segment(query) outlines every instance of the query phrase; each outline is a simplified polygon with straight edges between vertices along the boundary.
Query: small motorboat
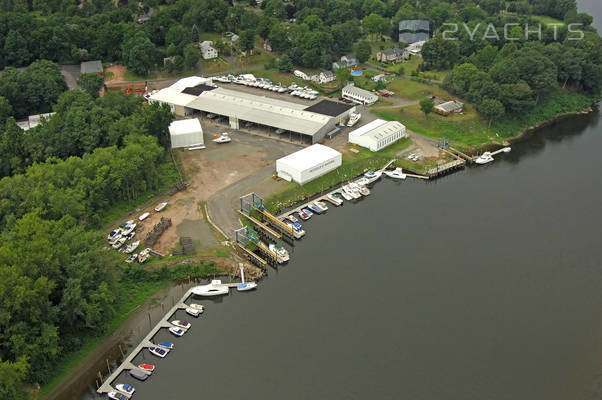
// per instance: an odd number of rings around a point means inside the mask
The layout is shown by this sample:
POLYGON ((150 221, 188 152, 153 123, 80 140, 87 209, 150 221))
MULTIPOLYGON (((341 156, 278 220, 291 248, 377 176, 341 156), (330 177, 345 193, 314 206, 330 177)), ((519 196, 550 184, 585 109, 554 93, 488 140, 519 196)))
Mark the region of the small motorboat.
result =
POLYGON ((344 185, 343 188, 344 192, 346 193, 354 199, 358 199, 362 196, 359 192, 359 187, 358 189, 357 185, 351 184, 347 184, 349 185, 344 185))
POLYGON ((297 213, 302 220, 306 221, 310 219, 312 215, 312 213, 308 211, 310 210, 304 209, 297 213))
POLYGON ((125 260, 126 261, 124 262, 129 264, 133 262, 137 259, 137 254, 132 254, 125 260))
POLYGON ((128 400, 130 396, 128 396, 125 394, 120 392, 112 391, 110 392, 108 392, 107 395, 109 399, 118 400, 128 400))
POLYGON ((135 388, 131 385, 126 383, 127 384, 119 384, 115 385, 115 389, 120 392, 124 393, 130 396, 135 392, 135 388))
POLYGON ((126 241, 126 237, 122 237, 120 238, 111 246, 115 249, 119 249, 126 241))
POLYGON ((326 212, 328 209, 328 207, 325 202, 321 201, 317 201, 314 203, 322 212, 326 212))
POLYGON ((187 332, 183 329, 175 327, 171 327, 167 329, 169 330, 169 332, 176 336, 180 337, 183 336, 184 332, 185 333, 187 332))
POLYGON ((120 233, 116 234, 110 241, 109 239, 109 243, 111 246, 113 245, 119 240, 123 237, 125 236, 120 233))
POLYGON ((151 373, 155 370, 155 365, 146 363, 142 363, 144 364, 139 364, 138 367, 139 368, 144 371, 151 373))
POLYGON ((128 233, 125 237, 126 237, 126 240, 131 240, 136 234, 136 232, 132 232, 128 233))
POLYGON ((384 171, 384 174, 391 178, 396 179, 406 179, 406 174, 404 173, 403 172, 402 168, 398 167, 394 170, 388 170, 384 171))
POLYGON ((126 247, 126 248, 124 252, 127 254, 129 254, 133 253, 140 244, 140 241, 136 241, 131 243, 126 247))
POLYGON ((158 343, 158 346, 163 348, 166 349, 171 350, 175 347, 174 343, 168 342, 160 342, 162 343, 158 343))
POLYGON ((275 244, 271 243, 268 247, 271 252, 277 255, 277 261, 281 264, 286 262, 290 260, 289 254, 287 250, 286 250, 281 243, 275 244))
POLYGON ((150 216, 150 213, 148 212, 146 212, 144 213, 138 217, 139 222, 144 220, 150 216))
POLYGON ((177 327, 184 329, 188 329, 192 326, 191 325, 189 322, 181 320, 175 320, 171 321, 171 324, 177 327))
POLYGON ((227 143, 231 141, 231 138, 230 138, 228 133, 227 132, 223 132, 220 136, 212 140, 215 142, 219 144, 223 143, 227 143))
POLYGON ((357 113, 353 112, 351 114, 350 112, 350 117, 347 123, 347 126, 350 127, 354 126, 360 119, 361 117, 361 113, 357 113))
POLYGON ((353 196, 352 196, 344 190, 341 192, 341 196, 346 200, 349 201, 353 200, 353 196))
POLYGON ((374 182, 379 179, 382 175, 382 172, 380 171, 375 171, 371 170, 367 172, 366 172, 363 177, 368 182, 365 184, 369 184, 374 182))
POLYGON ((484 152, 483 154, 475 159, 475 163, 482 165, 494 161, 494 159, 491 154, 491 152, 484 152))
POLYGON ((128 221, 124 226, 122 229, 122 235, 126 236, 127 235, 132 232, 136 228, 137 224, 132 221, 128 221))
POLYGON ((407 158, 411 160, 416 162, 417 161, 420 159, 419 156, 413 153, 411 153, 407 158))
POLYGON ((257 284, 254 282, 245 282, 247 283, 242 283, 238 285, 237 286, 237 291, 241 292, 245 291, 249 291, 257 288, 257 284))
POLYGON ((129 369, 129 374, 133 377, 139 380, 143 381, 147 379, 150 373, 150 372, 139 370, 141 369, 131 369, 130 371, 129 369))
POLYGON ((343 200, 335 195, 336 194, 329 194, 328 193, 327 198, 336 205, 339 206, 343 204, 343 200))
POLYGON ((189 308, 196 309, 196 310, 200 310, 202 313, 204 310, 204 306, 200 304, 196 303, 191 303, 189 306, 189 308))
POLYGON ((111 241, 116 237, 121 234, 121 228, 117 228, 109 233, 107 237, 107 240, 111 241))
POLYGON ((323 210, 314 203, 310 203, 309 205, 308 203, 308 207, 313 213, 318 214, 322 214, 323 212, 323 210))
POLYGON ((149 258, 150 254, 150 248, 146 248, 138 254, 138 261, 139 263, 143 263, 149 258))
POLYGON ((202 312, 203 311, 194 308, 188 307, 185 310, 186 313, 194 317, 198 317, 202 312))
POLYGON ((163 211, 162 210, 166 207, 168 203, 166 202, 162 202, 157 205, 154 210, 157 212, 163 211))
POLYGON ((293 222, 298 222, 298 219, 293 215, 295 214, 291 214, 286 217, 286 220, 287 218, 290 222, 295 223, 293 222))
POLYGON ((370 195, 371 192, 370 191, 367 187, 363 186, 360 186, 359 189, 359 191, 362 196, 366 196, 370 195))
POLYGON ((212 280, 210 284, 196 287, 192 289, 192 294, 199 296, 215 296, 228 294, 229 290, 228 286, 222 284, 220 280, 212 280))
POLYGON ((163 358, 166 356, 169 351, 169 350, 159 347, 152 346, 148 348, 150 353, 158 357, 163 358))

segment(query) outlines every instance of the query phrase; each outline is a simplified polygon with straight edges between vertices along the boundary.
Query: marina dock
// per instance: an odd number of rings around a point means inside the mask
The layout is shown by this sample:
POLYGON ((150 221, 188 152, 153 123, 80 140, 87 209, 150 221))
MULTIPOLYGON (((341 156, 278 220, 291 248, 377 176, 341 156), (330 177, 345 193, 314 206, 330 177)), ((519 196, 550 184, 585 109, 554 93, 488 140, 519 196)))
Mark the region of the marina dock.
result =
POLYGON ((437 166, 427 171, 427 176, 431 179, 451 172, 465 167, 466 161, 461 159, 457 159, 441 165, 437 165, 437 166))
MULTIPOLYGON (((161 329, 173 327, 169 320, 176 311, 189 307, 184 303, 192 293, 192 289, 189 289, 184 295, 179 302, 170 309, 163 317, 151 330, 145 337, 130 353, 123 361, 104 381, 97 391, 100 394, 105 394, 115 390, 112 386, 112 384, 122 372, 129 370, 136 369, 143 371, 136 366, 133 362, 133 359, 142 351, 146 348, 154 345, 151 340, 161 329)), ((232 287, 229 284, 223 284, 232 287)))

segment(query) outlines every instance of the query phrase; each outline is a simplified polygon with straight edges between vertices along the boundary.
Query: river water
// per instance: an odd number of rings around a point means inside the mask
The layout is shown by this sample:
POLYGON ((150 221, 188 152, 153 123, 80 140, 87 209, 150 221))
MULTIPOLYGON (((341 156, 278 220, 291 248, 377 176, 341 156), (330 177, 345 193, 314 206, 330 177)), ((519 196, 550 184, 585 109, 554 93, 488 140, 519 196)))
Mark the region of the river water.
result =
POLYGON ((135 382, 124 375, 120 381, 136 384, 136 398, 151 400, 184 398, 241 399, 454 399, 463 400, 572 399, 597 399, 601 397, 602 321, 601 171, 602 125, 599 113, 571 118, 543 130, 487 166, 468 169, 432 182, 408 180, 399 184, 386 179, 376 184, 370 197, 358 203, 332 209, 305 224, 309 235, 296 245, 290 264, 271 271, 255 293, 234 293, 218 301, 204 300, 206 310, 182 339, 161 332, 155 341, 173 340, 177 347, 161 361, 146 353, 138 360, 157 363, 157 370, 147 382, 135 382))

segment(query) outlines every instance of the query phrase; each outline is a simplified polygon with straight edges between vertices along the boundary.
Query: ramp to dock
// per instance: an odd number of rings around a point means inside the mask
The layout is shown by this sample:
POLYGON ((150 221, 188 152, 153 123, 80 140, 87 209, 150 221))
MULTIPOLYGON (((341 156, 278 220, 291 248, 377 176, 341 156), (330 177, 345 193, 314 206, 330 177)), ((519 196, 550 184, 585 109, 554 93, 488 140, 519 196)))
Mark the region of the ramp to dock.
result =
POLYGON ((256 219, 239 210, 239 213, 260 227, 268 233, 277 238, 277 239, 281 239, 282 235, 256 219))
POLYGON ((250 256, 257 261, 263 265, 267 265, 267 261, 251 251, 246 248, 241 244, 237 242, 237 244, 246 254, 250 256))
POLYGON ((256 210, 273 222, 281 229, 285 232, 291 234, 289 235, 294 235, 294 230, 287 225, 283 222, 268 212, 255 207, 256 210))

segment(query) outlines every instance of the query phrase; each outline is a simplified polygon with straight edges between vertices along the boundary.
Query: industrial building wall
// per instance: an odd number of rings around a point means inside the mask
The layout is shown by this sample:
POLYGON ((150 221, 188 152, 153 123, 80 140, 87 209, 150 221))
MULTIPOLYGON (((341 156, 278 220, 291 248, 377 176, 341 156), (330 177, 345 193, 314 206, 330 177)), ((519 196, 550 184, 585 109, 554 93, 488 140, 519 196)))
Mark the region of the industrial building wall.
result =
POLYGON ((173 134, 170 135, 172 148, 192 147, 193 146, 203 145, 204 143, 203 136, 202 132, 194 132, 196 133, 178 134, 175 135, 173 134))

